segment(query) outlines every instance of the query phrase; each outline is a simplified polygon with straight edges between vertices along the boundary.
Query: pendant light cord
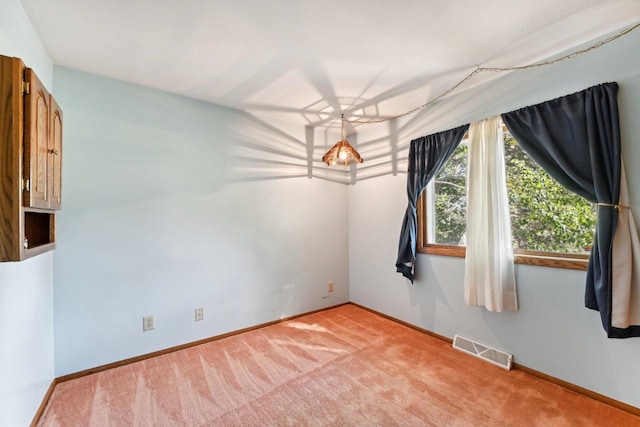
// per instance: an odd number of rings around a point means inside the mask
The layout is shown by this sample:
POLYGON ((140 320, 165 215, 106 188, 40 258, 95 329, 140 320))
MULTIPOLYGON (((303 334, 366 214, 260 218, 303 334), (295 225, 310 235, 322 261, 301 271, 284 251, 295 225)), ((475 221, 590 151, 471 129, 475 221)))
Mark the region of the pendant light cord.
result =
POLYGON ((636 29, 640 26, 640 22, 623 30, 618 33, 603 40, 601 40, 586 48, 578 50, 554 59, 529 64, 520 66, 492 67, 484 67, 478 66, 471 72, 458 82, 439 95, 423 104, 404 113, 380 119, 361 120, 355 119, 349 120, 344 118, 344 114, 342 114, 342 122, 343 128, 345 120, 355 126, 366 124, 383 123, 395 119, 401 118, 419 111, 449 95, 457 89, 463 84, 482 72, 501 72, 522 70, 536 68, 554 64, 563 61, 568 60, 595 50, 624 36, 636 29))

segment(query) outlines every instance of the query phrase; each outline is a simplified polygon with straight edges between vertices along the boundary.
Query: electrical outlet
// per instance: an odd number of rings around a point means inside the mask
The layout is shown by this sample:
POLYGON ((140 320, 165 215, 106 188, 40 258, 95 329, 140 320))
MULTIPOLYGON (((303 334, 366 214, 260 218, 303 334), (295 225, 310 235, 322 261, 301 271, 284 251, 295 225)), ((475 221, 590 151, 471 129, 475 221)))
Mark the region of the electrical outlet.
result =
POLYGON ((328 284, 328 292, 333 292, 334 290, 334 283, 333 281, 329 281, 328 284))
POLYGON ((204 316, 203 308, 196 308, 195 311, 195 321, 199 321, 203 320, 204 316))
POLYGON ((153 330, 155 326, 154 317, 152 316, 145 316, 147 317, 143 317, 143 331, 153 330))

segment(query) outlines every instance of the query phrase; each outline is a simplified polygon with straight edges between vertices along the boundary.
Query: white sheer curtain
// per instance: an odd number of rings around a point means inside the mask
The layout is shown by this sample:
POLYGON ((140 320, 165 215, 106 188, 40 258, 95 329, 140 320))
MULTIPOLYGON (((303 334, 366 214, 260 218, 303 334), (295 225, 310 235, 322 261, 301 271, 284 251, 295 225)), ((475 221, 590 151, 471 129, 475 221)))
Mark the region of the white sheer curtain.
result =
POLYGON ((506 185, 502 123, 500 117, 494 117, 471 124, 469 132, 469 143, 467 189, 467 201, 465 299, 468 306, 484 306, 491 311, 518 311, 509 207, 506 185))
POLYGON ((611 325, 617 328, 627 328, 632 325, 640 325, 640 241, 634 217, 629 207, 629 199, 625 168, 621 159, 621 179, 619 203, 620 204, 618 222, 613 242, 612 297, 612 312, 611 325))

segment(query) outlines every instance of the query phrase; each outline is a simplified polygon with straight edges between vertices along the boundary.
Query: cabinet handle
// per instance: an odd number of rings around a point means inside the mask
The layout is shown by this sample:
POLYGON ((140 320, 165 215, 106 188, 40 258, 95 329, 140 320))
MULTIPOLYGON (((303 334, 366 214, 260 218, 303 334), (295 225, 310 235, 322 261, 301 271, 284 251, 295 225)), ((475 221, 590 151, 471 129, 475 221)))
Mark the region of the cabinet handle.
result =
POLYGON ((49 152, 54 155, 59 155, 59 151, 54 149, 50 149, 49 152))

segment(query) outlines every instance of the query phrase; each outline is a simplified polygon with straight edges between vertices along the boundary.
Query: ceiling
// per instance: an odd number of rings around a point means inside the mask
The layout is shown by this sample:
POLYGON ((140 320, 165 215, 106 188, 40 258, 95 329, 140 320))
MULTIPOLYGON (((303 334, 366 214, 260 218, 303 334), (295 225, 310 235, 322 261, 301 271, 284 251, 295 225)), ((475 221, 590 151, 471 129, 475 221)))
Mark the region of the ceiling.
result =
MULTIPOLYGON (((598 39, 640 20, 640 2, 633 0, 398 0, 394 1, 276 0, 186 0, 59 0, 55 1, 21 0, 51 59, 56 64, 244 110, 262 119, 314 126, 334 125, 341 112, 373 118, 383 118, 403 113, 424 103, 455 83, 479 65, 503 66, 524 64, 546 58, 580 44, 598 39)), ((473 85, 494 77, 484 76, 469 84, 473 85)))

